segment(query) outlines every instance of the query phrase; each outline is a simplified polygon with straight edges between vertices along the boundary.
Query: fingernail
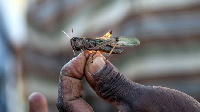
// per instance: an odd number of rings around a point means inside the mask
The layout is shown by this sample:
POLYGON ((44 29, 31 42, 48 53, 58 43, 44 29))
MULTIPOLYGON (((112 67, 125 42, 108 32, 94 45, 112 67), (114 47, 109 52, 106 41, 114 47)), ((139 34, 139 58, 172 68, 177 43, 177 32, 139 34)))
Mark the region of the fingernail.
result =
POLYGON ((96 57, 93 61, 93 63, 91 63, 88 71, 91 75, 94 75, 101 70, 102 70, 105 65, 105 62, 103 58, 101 57, 96 57))

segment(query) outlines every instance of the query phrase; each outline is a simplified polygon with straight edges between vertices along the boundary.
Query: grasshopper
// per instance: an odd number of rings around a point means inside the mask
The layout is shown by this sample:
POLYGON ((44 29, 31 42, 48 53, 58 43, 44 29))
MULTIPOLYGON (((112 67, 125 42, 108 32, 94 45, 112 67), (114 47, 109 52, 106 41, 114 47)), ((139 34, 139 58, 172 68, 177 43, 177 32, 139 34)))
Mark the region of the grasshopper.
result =
MULTIPOLYGON (((136 46, 140 44, 140 42, 137 38, 133 37, 127 37, 123 36, 115 37, 111 37, 112 35, 112 30, 111 30, 104 35, 105 36, 99 37, 95 37, 91 38, 85 37, 73 37, 70 40, 71 45, 74 53, 74 51, 82 51, 86 50, 91 51, 100 51, 104 53, 109 53, 106 58, 107 60, 111 53, 112 54, 121 54, 123 51, 122 47, 131 47, 136 46)), ((64 31, 63 32, 70 38, 64 31)), ((73 28, 72 30, 72 35, 73 33, 73 28)))

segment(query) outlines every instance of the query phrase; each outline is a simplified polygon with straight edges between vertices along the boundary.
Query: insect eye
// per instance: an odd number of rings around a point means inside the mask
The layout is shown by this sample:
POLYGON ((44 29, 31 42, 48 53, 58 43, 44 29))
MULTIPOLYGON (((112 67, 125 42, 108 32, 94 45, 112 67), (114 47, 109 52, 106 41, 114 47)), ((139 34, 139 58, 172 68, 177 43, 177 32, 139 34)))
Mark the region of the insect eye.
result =
POLYGON ((75 37, 74 36, 73 41, 75 41, 79 38, 75 37))

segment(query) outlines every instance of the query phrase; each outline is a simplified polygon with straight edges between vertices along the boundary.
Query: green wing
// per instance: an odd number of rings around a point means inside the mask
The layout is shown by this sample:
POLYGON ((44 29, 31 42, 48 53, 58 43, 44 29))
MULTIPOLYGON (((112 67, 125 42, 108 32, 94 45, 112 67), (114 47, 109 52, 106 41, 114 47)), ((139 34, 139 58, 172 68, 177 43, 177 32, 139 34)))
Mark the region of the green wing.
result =
MULTIPOLYGON (((118 38, 119 40, 116 46, 117 47, 131 47, 140 45, 140 42, 137 38, 133 37, 129 37, 121 36, 119 37, 112 37, 114 38, 118 38)), ((112 44, 113 45, 115 42, 112 43, 112 44)))

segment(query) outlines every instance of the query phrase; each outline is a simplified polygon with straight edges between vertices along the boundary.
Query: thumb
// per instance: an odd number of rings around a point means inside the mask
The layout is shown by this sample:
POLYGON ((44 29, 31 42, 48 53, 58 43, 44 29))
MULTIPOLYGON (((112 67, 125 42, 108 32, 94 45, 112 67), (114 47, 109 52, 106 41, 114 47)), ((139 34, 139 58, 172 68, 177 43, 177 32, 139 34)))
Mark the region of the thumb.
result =
POLYGON ((98 95, 106 101, 108 102, 117 108, 118 110, 123 111, 130 111, 131 109, 130 101, 130 97, 135 97, 132 95, 132 91, 135 87, 136 88, 134 93, 136 96, 140 93, 139 90, 139 89, 143 87, 139 84, 134 83, 121 74, 119 72, 114 66, 99 53, 94 54, 96 55, 92 54, 91 53, 86 64, 85 71, 86 78, 88 82, 93 89, 97 94, 98 95))
POLYGON ((193 98, 179 91, 163 87, 150 86, 146 86, 135 83, 128 79, 124 76, 107 60, 99 53, 95 54, 90 54, 90 55, 86 63, 85 71, 85 75, 87 80, 90 85, 99 96, 114 106, 119 110, 123 112, 131 112, 135 111, 142 112, 158 112, 156 111, 163 112, 168 112, 172 111, 181 112, 200 112, 200 103, 193 98))

